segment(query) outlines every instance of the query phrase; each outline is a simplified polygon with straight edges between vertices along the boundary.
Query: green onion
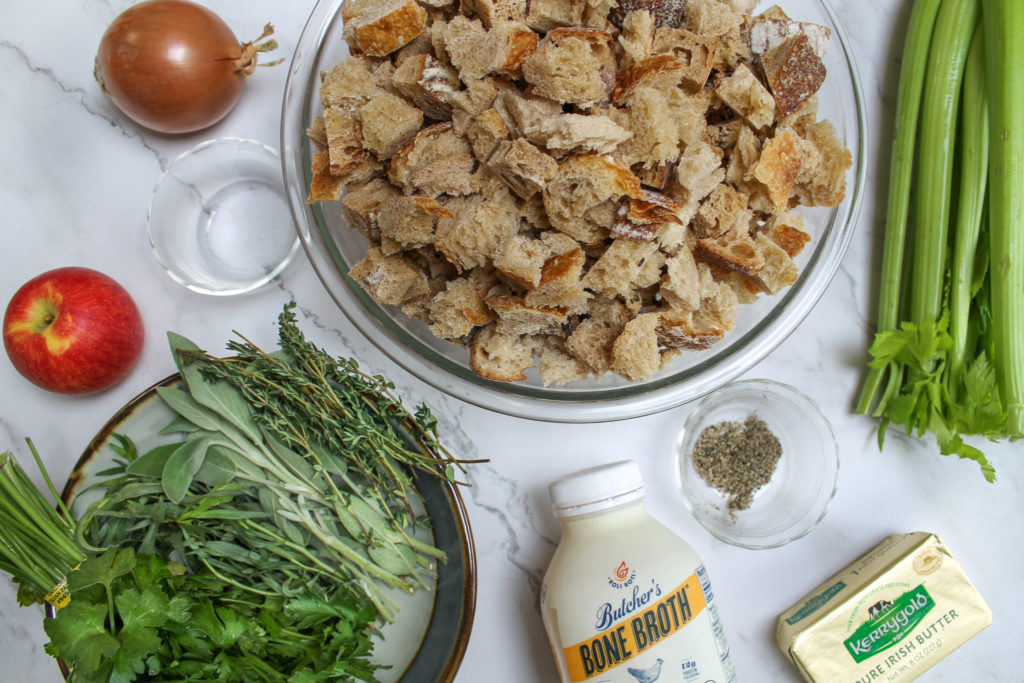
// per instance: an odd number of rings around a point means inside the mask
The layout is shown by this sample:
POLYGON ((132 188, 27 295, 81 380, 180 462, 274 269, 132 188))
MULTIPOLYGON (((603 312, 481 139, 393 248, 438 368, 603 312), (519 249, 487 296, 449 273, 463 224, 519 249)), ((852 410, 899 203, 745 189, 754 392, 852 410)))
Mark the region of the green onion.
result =
POLYGON ((983 14, 990 124, 989 244, 991 269, 992 354, 1002 401, 1006 411, 1006 431, 1011 436, 1024 436, 1024 295, 1024 131, 1024 88, 1018 79, 1024 52, 1024 3, 1017 0, 983 0, 983 14))

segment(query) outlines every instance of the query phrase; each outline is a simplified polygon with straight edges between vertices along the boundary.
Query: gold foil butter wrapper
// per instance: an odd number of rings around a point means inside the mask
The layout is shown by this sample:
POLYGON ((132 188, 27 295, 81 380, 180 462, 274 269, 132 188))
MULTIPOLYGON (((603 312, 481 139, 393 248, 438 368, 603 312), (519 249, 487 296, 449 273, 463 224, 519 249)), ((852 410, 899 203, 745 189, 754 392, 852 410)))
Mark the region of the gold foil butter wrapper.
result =
POLYGON ((808 682, 853 683, 912 681, 991 623, 991 611, 943 542, 934 534, 917 532, 891 536, 809 593, 780 616, 777 625, 778 645, 808 682))

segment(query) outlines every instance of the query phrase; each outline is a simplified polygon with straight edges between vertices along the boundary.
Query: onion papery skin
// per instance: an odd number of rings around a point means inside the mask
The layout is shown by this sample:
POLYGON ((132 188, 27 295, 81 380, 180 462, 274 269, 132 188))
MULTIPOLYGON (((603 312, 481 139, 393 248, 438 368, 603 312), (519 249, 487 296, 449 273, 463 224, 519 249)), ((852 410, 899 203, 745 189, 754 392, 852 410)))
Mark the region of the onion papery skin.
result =
POLYGON ((244 87, 246 75, 243 70, 243 47, 225 22, 209 9, 185 0, 148 0, 123 11, 107 29, 102 38, 96 61, 96 74, 102 86, 118 109, 138 124, 161 133, 186 133, 204 129, 221 120, 236 104, 244 87))

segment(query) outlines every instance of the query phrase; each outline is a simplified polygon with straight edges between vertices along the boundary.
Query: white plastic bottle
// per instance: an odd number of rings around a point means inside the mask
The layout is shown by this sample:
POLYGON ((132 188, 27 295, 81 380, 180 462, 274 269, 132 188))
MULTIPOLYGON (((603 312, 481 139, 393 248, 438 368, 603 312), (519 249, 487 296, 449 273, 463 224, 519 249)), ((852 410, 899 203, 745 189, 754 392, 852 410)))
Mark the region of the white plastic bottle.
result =
POLYGON ((644 489, 639 469, 634 461, 622 461, 585 470, 553 482, 549 488, 555 515, 562 524, 563 536, 545 576, 541 596, 542 617, 563 683, 586 681, 605 683, 730 683, 736 678, 709 579, 701 560, 687 542, 650 516, 643 505, 644 489))

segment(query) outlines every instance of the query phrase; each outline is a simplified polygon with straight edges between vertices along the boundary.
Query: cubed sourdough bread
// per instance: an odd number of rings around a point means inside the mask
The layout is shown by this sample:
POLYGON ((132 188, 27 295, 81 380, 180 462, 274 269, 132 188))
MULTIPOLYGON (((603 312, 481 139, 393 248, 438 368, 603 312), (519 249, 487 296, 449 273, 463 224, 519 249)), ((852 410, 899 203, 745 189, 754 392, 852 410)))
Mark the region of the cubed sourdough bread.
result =
POLYGON ((852 158, 830 121, 818 118, 818 93, 827 76, 823 60, 831 34, 827 28, 788 17, 777 5, 755 15, 756 0, 344 0, 340 11, 350 55, 321 73, 318 114, 308 128, 311 162, 308 202, 326 202, 369 246, 349 275, 377 301, 419 321, 433 334, 465 350, 471 370, 490 380, 562 384, 617 375, 617 381, 642 382, 656 375, 679 354, 708 349, 730 335, 744 306, 781 293, 798 280, 800 256, 817 231, 806 223, 801 208, 842 203, 852 158))

